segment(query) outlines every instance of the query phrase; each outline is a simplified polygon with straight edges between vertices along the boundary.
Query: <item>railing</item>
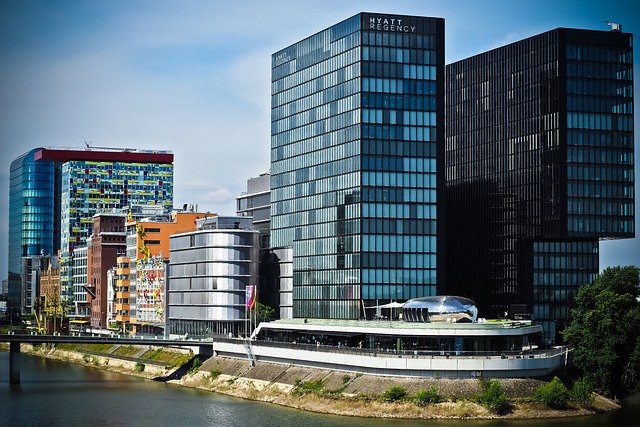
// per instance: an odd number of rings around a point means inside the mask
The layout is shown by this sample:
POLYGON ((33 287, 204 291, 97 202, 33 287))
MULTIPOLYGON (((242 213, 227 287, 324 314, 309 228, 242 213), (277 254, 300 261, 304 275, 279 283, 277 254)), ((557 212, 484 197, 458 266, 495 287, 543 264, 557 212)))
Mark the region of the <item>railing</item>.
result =
POLYGON ((326 353, 347 354, 380 357, 428 358, 475 358, 502 359, 551 358, 571 351, 573 347, 565 346, 542 349, 536 349, 516 351, 467 351, 445 350, 399 350, 391 348, 378 348, 374 349, 368 348, 349 347, 345 346, 342 347, 312 344, 308 343, 292 343, 273 341, 254 341, 254 345, 263 345, 287 349, 296 350, 317 351, 326 353))

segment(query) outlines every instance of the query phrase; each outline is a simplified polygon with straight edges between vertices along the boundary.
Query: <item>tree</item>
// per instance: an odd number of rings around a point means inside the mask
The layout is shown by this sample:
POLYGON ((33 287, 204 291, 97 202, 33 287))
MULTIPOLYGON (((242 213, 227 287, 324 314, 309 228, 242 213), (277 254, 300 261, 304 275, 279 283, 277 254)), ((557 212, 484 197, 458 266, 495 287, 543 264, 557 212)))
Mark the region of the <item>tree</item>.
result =
POLYGON ((612 396, 623 396, 640 389, 640 268, 633 266, 606 268, 596 279, 593 285, 586 285, 579 290, 576 300, 576 307, 572 311, 572 324, 563 331, 564 338, 575 345, 573 365, 582 372, 583 376, 605 395, 612 396))
POLYGON ((273 318, 275 314, 275 310, 271 307, 258 302, 256 306, 257 312, 257 318, 258 324, 263 321, 267 321, 272 318, 273 318))

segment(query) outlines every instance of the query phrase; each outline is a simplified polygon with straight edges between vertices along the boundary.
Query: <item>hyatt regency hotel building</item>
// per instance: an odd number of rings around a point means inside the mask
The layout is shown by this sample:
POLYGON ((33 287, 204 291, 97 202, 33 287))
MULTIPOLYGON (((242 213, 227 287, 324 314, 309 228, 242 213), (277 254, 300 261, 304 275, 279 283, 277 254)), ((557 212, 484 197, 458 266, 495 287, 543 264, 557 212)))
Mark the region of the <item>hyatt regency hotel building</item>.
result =
POLYGON ((442 188, 444 149, 444 20, 437 18, 361 13, 273 54, 272 59, 271 218, 271 246, 292 248, 293 278, 292 301, 281 301, 284 305, 292 304, 292 317, 358 319, 365 315, 365 306, 374 306, 378 302, 436 295, 439 281, 437 248, 439 236, 436 227, 440 200, 436 189, 442 188))

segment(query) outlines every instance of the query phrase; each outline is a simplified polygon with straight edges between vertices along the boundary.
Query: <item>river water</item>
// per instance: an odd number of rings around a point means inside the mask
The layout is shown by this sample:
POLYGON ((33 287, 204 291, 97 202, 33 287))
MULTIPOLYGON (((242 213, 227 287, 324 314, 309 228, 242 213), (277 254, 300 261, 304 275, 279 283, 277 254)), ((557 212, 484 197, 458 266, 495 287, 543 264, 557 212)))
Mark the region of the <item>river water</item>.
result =
POLYGON ((460 427, 541 427, 545 426, 582 427, 599 427, 608 426, 623 427, 640 426, 640 399, 614 413, 562 420, 506 421, 421 421, 357 418, 315 414, 269 404, 244 400, 217 394, 61 362, 33 356, 21 355, 21 384, 9 384, 9 353, 0 352, 0 426, 52 426, 94 427, 145 426, 161 427, 168 426, 193 427, 198 426, 249 427, 313 427, 317 426, 348 427, 437 427, 449 426, 460 427))

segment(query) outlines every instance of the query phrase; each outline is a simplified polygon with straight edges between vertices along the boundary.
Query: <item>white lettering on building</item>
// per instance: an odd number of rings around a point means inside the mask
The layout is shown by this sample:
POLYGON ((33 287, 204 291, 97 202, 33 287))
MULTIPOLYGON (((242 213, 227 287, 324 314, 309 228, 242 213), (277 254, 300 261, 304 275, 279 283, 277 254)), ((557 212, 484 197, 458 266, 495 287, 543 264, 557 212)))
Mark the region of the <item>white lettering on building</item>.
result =
POLYGON ((374 30, 382 31, 403 32, 409 33, 410 32, 415 32, 416 28, 415 26, 403 25, 403 19, 395 18, 383 18, 371 17, 369 20, 369 29, 374 30))

